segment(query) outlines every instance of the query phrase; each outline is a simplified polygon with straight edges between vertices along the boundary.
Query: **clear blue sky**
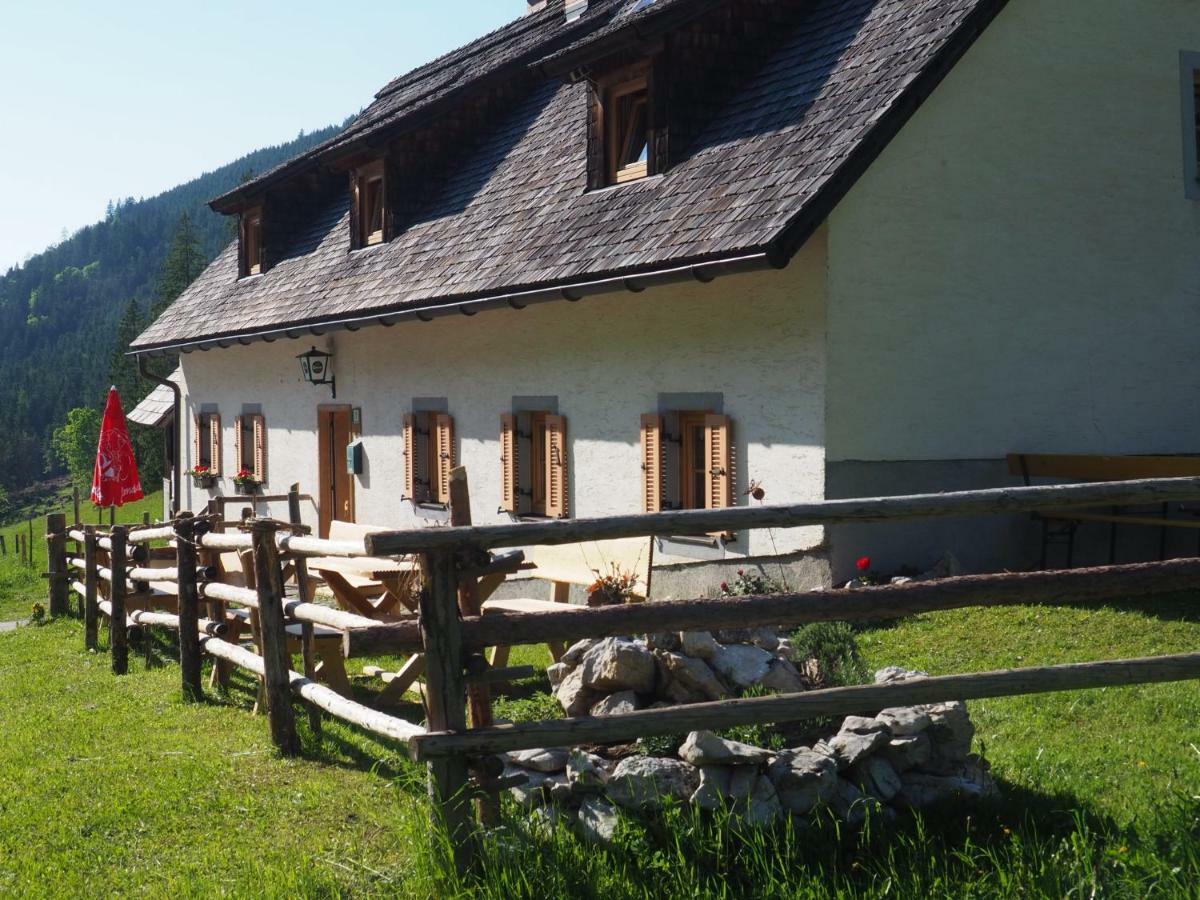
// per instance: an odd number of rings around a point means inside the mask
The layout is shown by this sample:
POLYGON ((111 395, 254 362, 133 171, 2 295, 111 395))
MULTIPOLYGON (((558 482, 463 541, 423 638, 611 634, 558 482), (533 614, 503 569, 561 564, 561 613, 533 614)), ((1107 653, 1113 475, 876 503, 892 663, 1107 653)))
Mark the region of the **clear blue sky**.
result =
POLYGON ((102 218, 109 198, 151 196, 247 152, 341 120, 362 108, 389 79, 522 15, 526 0, 396 0, 354 3, 302 0, 207 0, 188 4, 174 0, 5 0, 0 15, 0 272, 80 227, 102 218))

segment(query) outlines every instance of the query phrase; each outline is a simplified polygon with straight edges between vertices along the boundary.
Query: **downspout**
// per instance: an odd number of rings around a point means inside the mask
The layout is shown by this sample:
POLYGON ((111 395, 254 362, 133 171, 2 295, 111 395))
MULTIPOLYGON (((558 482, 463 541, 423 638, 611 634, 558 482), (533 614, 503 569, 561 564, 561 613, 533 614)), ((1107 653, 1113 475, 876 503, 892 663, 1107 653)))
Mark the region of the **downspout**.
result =
POLYGON ((181 456, 182 440, 180 436, 182 423, 182 392, 180 386, 172 380, 155 375, 146 368, 146 357, 141 354, 137 355, 139 375, 159 385, 170 387, 174 396, 174 420, 173 427, 176 433, 173 443, 172 476, 172 497, 171 513, 174 517, 179 513, 181 500, 181 456))

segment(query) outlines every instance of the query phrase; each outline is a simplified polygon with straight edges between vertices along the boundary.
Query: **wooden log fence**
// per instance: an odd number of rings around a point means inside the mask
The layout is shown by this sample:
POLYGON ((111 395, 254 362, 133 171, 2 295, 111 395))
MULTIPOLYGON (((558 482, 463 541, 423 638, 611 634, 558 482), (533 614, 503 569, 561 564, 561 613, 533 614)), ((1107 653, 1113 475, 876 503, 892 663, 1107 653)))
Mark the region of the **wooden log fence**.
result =
MULTIPOLYGON (((653 514, 513 525, 472 526, 465 498, 465 472, 459 471, 451 527, 374 533, 361 544, 312 538, 299 523, 298 486, 287 495, 291 526, 265 518, 250 519, 242 532, 223 533, 215 506, 204 520, 180 516, 171 523, 99 533, 95 526, 69 528, 56 518, 47 528, 51 590, 72 590, 84 598, 85 644, 95 649, 97 615, 108 615, 114 672, 125 672, 125 623, 180 630, 184 696, 199 698, 198 663, 201 652, 221 665, 245 668, 265 684, 272 739, 283 754, 299 752, 293 700, 401 744, 427 766, 434 819, 447 830, 459 869, 470 866, 477 834, 472 798, 504 786, 489 768, 489 756, 502 751, 584 743, 626 741, 645 736, 874 711, 894 706, 1200 678, 1200 653, 919 678, 899 682, 721 701, 596 717, 494 726, 487 686, 514 674, 490 668, 480 653, 484 648, 653 632, 891 618, 938 610, 1038 603, 1071 604, 1137 598, 1200 587, 1200 558, 1059 571, 970 576, 899 585, 724 599, 699 599, 537 613, 480 615, 471 587, 489 550, 631 537, 1050 510, 1200 500, 1200 477, 1031 487, 653 514), (417 619, 384 623, 309 602, 304 557, 313 555, 341 557, 419 555, 424 579, 417 619), (347 699, 312 679, 311 626, 341 630, 346 655, 423 654, 428 730, 347 699), (257 611, 262 654, 222 639, 226 603, 257 611), (207 567, 219 553, 248 550, 254 555, 254 588, 222 584, 207 567), (164 541, 174 545, 175 567, 150 568, 132 552, 164 541), (304 625, 305 673, 291 671, 287 622, 304 625), (125 611, 126 601, 178 595, 179 612, 125 611), (294 560, 302 588, 296 600, 284 595, 280 559, 294 560), (77 541, 82 555, 66 555, 66 539, 77 541), (201 602, 208 603, 209 619, 198 617, 201 602), (130 593, 151 583, 162 591, 130 593)), ((486 824, 493 806, 479 808, 486 824)))

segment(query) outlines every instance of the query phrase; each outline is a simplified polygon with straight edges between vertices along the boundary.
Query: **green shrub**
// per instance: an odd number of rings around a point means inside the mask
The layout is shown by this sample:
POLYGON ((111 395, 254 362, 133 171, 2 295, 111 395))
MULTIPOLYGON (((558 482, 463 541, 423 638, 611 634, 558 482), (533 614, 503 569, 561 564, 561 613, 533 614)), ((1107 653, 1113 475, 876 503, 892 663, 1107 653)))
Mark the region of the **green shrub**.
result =
POLYGON ((822 622, 804 626, 793 633, 791 639, 796 661, 816 660, 821 682, 824 687, 834 687, 867 683, 871 680, 869 669, 860 652, 855 629, 847 622, 822 622))

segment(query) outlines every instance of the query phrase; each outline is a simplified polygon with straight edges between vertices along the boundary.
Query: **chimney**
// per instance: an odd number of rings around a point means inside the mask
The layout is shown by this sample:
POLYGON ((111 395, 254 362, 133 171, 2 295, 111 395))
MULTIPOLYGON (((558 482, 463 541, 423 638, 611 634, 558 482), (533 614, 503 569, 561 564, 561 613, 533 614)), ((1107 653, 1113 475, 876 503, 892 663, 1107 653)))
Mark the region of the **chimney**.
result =
POLYGON ((581 17, 588 7, 588 0, 565 0, 565 19, 567 23, 573 22, 581 17))

